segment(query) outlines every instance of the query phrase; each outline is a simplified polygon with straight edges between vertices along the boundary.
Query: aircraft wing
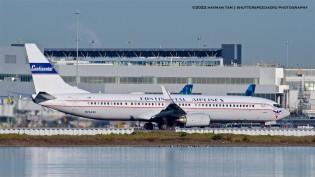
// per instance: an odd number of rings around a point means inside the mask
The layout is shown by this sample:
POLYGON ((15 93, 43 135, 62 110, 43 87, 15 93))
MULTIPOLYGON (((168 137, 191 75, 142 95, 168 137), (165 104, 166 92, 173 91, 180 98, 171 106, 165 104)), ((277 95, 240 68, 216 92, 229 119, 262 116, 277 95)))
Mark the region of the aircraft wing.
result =
POLYGON ((166 107, 158 113, 159 114, 154 115, 152 119, 159 120, 157 119, 167 118, 176 119, 181 116, 186 115, 186 112, 172 100, 172 99, 169 92, 166 90, 164 86, 162 86, 162 90, 164 99, 166 102, 166 107))

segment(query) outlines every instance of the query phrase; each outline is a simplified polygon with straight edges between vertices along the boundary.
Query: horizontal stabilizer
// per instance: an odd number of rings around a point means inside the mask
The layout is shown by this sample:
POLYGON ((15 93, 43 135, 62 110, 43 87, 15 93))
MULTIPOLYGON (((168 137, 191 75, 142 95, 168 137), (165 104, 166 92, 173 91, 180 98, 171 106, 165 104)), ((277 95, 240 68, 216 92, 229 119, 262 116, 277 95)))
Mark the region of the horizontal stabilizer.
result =
POLYGON ((55 99, 55 97, 45 92, 39 92, 35 97, 34 99, 33 97, 33 101, 38 104, 39 103, 49 100, 55 99))

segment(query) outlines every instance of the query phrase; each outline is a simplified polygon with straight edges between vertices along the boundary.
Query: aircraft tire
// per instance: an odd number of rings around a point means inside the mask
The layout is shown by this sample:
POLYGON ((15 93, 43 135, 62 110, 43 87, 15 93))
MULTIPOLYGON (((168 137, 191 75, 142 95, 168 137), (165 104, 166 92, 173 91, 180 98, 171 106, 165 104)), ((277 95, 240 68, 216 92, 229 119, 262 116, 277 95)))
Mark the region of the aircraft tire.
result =
POLYGON ((150 122, 144 124, 144 129, 149 130, 153 130, 153 124, 150 122))

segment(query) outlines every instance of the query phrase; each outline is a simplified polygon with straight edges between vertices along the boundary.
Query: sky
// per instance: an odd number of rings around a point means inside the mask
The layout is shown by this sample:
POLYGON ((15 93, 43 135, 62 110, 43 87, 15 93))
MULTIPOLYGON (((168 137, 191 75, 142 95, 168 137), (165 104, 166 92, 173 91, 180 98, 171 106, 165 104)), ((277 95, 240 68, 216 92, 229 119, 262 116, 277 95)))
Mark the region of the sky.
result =
POLYGON ((79 27, 79 47, 134 48, 198 48, 202 47, 219 48, 222 43, 242 43, 243 59, 243 64, 254 64, 259 63, 288 65, 292 67, 315 67, 315 0, 310 0, 0 0, 0 46, 8 46, 12 43, 36 42, 41 48, 49 48, 76 47, 76 17, 73 13, 77 8, 80 13, 78 17, 79 27), (236 10, 222 9, 210 9, 196 10, 191 6, 227 6, 255 6, 259 5, 268 6, 283 6, 287 5, 298 6, 307 6, 306 9, 293 10, 275 9, 271 10, 251 9, 236 10), (286 59, 287 51, 288 46, 288 62, 286 59))

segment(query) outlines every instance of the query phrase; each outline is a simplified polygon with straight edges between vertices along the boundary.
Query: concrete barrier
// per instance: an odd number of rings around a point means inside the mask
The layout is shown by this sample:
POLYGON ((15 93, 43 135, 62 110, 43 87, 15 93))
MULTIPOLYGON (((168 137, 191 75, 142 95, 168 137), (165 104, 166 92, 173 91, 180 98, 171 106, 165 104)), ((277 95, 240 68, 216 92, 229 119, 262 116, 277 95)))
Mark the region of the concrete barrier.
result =
POLYGON ((315 136, 315 129, 300 129, 292 128, 288 129, 280 128, 273 129, 275 128, 202 128, 204 129, 196 128, 176 128, 175 131, 178 132, 185 132, 190 134, 193 133, 204 133, 225 134, 234 134, 253 135, 251 136, 260 135, 281 136, 315 136))
POLYGON ((118 134, 131 134, 135 131, 134 130, 133 128, 123 129, 118 129, 92 128, 85 129, 73 128, 11 128, 7 129, 0 129, 0 134, 21 134, 41 136, 63 135, 99 135, 118 134))

